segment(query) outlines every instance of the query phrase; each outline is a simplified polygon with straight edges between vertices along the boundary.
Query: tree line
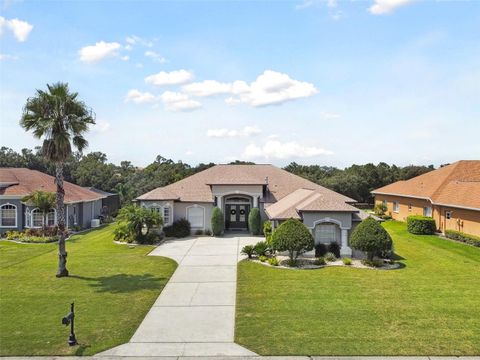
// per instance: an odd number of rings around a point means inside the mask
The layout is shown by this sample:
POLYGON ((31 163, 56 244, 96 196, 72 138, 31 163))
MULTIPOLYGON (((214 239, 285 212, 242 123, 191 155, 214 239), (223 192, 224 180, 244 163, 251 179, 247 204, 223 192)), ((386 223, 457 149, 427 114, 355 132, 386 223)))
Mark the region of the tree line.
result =
MULTIPOLYGON (((174 161, 158 155, 151 164, 143 168, 135 166, 129 161, 122 161, 119 166, 108 161, 107 155, 101 152, 93 152, 86 154, 72 153, 64 164, 64 179, 82 186, 91 186, 104 191, 118 193, 123 204, 128 203, 136 197, 157 187, 165 186, 215 165, 214 163, 203 163, 193 166, 180 161, 174 161)), ((283 169, 352 198, 362 203, 372 203, 373 199, 370 193, 373 189, 401 180, 406 180, 435 169, 433 165, 425 166, 417 166, 411 165, 403 167, 387 164, 382 162, 378 164, 353 165, 344 169, 329 166, 311 165, 302 165, 292 162, 283 169)), ((40 171, 55 176, 55 165, 43 156, 39 147, 34 149, 23 149, 19 152, 3 146, 0 150, 0 167, 22 167, 40 171)), ((235 161, 234 164, 247 164, 247 162, 235 161)))

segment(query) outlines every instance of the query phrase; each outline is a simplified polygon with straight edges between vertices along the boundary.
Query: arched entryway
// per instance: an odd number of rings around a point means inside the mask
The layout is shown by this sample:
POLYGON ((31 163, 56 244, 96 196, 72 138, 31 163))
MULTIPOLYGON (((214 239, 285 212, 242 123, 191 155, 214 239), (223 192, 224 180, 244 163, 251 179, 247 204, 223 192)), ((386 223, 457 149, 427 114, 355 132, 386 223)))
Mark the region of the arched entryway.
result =
POLYGON ((248 217, 250 210, 252 206, 252 198, 249 196, 235 194, 237 195, 225 196, 225 228, 228 230, 248 230, 248 217))
POLYGON ((323 222, 319 223, 315 226, 314 233, 315 244, 323 244, 327 245, 334 241, 340 245, 341 241, 341 230, 338 224, 330 222, 323 222))

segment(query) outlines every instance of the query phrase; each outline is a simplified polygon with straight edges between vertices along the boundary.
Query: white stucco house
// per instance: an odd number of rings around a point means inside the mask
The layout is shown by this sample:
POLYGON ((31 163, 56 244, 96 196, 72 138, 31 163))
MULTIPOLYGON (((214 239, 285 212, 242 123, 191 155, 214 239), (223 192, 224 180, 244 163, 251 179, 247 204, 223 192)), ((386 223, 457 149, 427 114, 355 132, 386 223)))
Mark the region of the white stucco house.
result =
POLYGON ((367 214, 353 206, 354 200, 272 165, 217 165, 167 186, 158 188, 140 196, 136 199, 140 206, 157 210, 163 216, 165 226, 171 225, 175 220, 185 218, 191 223, 192 231, 201 230, 209 230, 212 209, 217 206, 223 211, 226 231, 248 231, 248 215, 250 210, 255 207, 259 208, 262 219, 271 221, 274 227, 286 219, 295 218, 303 222, 312 232, 316 243, 329 243, 335 240, 341 247, 341 255, 351 257, 352 251, 349 245, 349 238, 352 230, 367 214))

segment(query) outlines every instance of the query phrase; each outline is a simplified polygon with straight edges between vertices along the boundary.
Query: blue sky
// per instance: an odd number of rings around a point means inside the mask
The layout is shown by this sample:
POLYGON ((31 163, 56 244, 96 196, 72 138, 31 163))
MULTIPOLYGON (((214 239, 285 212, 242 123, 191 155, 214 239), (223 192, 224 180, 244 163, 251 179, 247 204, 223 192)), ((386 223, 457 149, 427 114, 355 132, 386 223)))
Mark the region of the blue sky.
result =
POLYGON ((345 167, 354 163, 438 164, 480 157, 480 1, 413 1, 409 0, 240 2, 228 1, 196 2, 116 1, 9 1, 0 4, 0 70, 0 143, 16 150, 39 143, 17 125, 25 99, 47 83, 65 80, 96 113, 98 123, 87 136, 90 143, 89 151, 103 151, 114 162, 129 160, 141 166, 151 163, 157 155, 194 164, 201 162, 225 162, 236 159, 285 165, 291 162, 345 167))

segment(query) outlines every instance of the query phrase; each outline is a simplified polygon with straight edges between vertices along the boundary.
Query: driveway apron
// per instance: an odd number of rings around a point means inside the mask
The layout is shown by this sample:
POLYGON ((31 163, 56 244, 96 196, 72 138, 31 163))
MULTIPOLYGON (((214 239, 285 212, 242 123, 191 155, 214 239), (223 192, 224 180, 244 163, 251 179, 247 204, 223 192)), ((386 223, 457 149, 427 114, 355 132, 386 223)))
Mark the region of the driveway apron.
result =
POLYGON ((237 262, 243 258, 240 252, 243 245, 256 243, 258 238, 246 236, 227 236, 222 238, 210 237, 200 237, 167 241, 155 248, 149 255, 169 257, 177 261, 179 265, 173 275, 129 342, 99 354, 101 356, 249 356, 256 354, 234 343, 235 312, 237 269, 237 262))

